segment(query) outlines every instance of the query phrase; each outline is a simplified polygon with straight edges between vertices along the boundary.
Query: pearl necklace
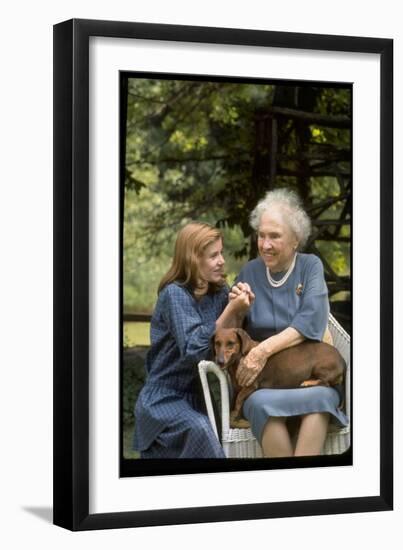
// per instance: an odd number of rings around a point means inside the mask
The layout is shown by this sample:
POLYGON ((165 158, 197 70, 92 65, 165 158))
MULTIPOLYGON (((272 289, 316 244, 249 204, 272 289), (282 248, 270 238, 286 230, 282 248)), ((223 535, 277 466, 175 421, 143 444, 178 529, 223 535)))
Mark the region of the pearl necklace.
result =
POLYGON ((295 266, 297 253, 295 253, 294 256, 293 260, 290 266, 285 274, 281 279, 277 281, 272 278, 269 268, 267 266, 266 271, 268 280, 272 287, 278 288, 285 284, 286 280, 287 281, 291 274, 295 266))

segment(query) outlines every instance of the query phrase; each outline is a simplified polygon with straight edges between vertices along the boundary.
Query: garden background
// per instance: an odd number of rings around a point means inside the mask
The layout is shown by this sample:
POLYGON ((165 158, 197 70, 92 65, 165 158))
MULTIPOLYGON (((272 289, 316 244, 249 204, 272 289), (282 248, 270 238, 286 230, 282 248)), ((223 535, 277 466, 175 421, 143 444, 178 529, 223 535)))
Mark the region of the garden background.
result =
POLYGON ((124 163, 123 216, 123 406, 124 458, 133 458, 137 456, 130 448, 134 425, 133 407, 144 380, 144 360, 149 344, 149 322, 156 299, 158 283, 170 264, 175 236, 182 226, 192 220, 207 221, 223 230, 228 283, 232 282, 242 265, 257 254, 256 240, 248 221, 249 213, 268 190, 280 187, 290 187, 300 195, 313 224, 313 232, 305 251, 319 255, 324 265, 332 312, 347 331, 351 333, 351 213, 352 209, 351 152, 352 87, 348 85, 326 86, 320 83, 215 79, 208 80, 160 75, 123 75, 121 82, 122 118, 123 131, 122 158, 124 163))

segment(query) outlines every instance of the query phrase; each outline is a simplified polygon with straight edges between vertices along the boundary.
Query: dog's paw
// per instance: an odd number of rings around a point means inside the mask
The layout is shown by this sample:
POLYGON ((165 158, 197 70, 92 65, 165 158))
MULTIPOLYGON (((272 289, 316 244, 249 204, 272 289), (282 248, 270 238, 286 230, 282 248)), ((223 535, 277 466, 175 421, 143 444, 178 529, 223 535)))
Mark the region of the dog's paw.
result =
POLYGON ((320 385, 322 384, 321 380, 313 379, 308 379, 310 380, 306 380, 300 384, 300 387, 311 387, 315 386, 320 385))
POLYGON ((230 416, 230 426, 231 428, 240 429, 246 429, 250 428, 250 422, 245 419, 236 415, 233 410, 230 416))

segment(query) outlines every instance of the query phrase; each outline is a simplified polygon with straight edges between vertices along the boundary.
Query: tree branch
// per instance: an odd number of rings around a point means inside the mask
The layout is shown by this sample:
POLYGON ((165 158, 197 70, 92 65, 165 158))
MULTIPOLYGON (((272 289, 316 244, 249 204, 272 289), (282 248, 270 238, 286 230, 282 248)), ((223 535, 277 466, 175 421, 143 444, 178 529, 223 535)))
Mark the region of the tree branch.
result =
POLYGON ((315 125, 329 127, 351 129, 351 120, 349 117, 342 115, 325 115, 301 111, 293 109, 281 107, 272 107, 270 111, 271 112, 264 116, 271 116, 272 114, 303 122, 310 125, 315 125))

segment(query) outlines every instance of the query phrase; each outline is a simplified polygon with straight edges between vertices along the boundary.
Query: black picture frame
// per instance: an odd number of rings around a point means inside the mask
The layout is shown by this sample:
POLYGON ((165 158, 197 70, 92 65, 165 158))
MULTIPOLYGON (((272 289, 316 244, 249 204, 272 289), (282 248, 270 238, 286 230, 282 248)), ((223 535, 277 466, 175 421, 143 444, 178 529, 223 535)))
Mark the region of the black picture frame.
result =
POLYGON ((54 523, 71 530, 83 530, 254 519, 389 510, 393 507, 393 211, 393 42, 389 39, 318 35, 279 32, 73 19, 56 25, 54 29, 54 523), (89 268, 90 249, 89 238, 89 37, 130 38, 241 46, 254 46, 378 54, 380 58, 380 212, 381 216, 380 329, 380 362, 382 369, 380 380, 380 484, 379 495, 318 500, 264 503, 89 514, 89 469, 89 295, 90 291, 89 268))
MULTIPOLYGON (((120 464, 119 473, 120 477, 135 477, 155 475, 174 475, 225 472, 299 468, 311 468, 352 465, 353 447, 351 443, 345 452, 334 454, 323 454, 318 456, 270 458, 257 458, 239 459, 231 458, 226 460, 209 458, 208 460, 202 460, 195 458, 165 460, 161 459, 142 459, 124 458, 123 407, 125 391, 123 380, 124 376, 124 357, 121 353, 120 378, 121 387, 120 396, 120 464)), ((126 108, 128 89, 128 83, 130 79, 140 80, 147 79, 159 81, 163 80, 184 82, 189 81, 206 82, 218 84, 222 83, 236 85, 279 85, 283 87, 290 86, 324 88, 348 90, 352 105, 353 87, 351 83, 296 80, 291 81, 271 79, 219 76, 168 73, 120 71, 120 167, 121 214, 120 218, 122 238, 121 250, 125 249, 123 227, 124 223, 126 158, 125 138, 126 128, 126 108)), ((123 297, 124 279, 123 254, 121 254, 121 263, 120 294, 122 302, 120 307, 121 319, 121 351, 124 347, 124 312, 125 308, 123 297)), ((353 418, 350 414, 349 422, 350 442, 353 434, 353 418)), ((350 362, 349 384, 353 370, 352 360, 350 362)), ((349 126, 350 136, 352 133, 352 115, 349 126)), ((350 263, 352 259, 352 249, 350 245, 350 263)))

